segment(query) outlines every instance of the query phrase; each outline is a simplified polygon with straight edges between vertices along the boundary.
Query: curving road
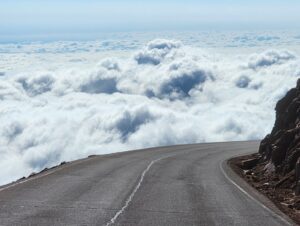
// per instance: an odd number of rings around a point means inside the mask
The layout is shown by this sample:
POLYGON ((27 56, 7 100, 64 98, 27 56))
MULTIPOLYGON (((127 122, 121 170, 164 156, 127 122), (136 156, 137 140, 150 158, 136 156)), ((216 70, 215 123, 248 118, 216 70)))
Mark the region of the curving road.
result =
POLYGON ((183 145, 148 149, 94 157, 69 163, 21 182, 0 188, 0 225, 52 225, 154 225, 172 226, 179 225, 262 225, 266 226, 287 225, 289 220, 277 210, 263 197, 255 192, 231 171, 225 163, 225 160, 233 156, 257 151, 258 142, 231 142, 229 143, 219 143, 183 145), (271 211, 269 207, 275 211, 271 211))

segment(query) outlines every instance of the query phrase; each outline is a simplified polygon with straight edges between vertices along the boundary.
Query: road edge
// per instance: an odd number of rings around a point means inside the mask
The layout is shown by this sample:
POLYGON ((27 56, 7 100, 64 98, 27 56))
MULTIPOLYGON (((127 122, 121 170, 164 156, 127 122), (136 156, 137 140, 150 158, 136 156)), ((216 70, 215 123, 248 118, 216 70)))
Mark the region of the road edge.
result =
MULTIPOLYGON (((292 219, 285 214, 267 197, 263 194, 258 191, 254 188, 246 181, 232 169, 228 163, 229 159, 227 159, 220 162, 220 168, 223 174, 227 180, 238 188, 241 192, 261 206, 262 208, 266 209, 269 213, 278 218, 283 222, 289 225, 297 225, 292 219)), ((239 156, 234 156, 231 158, 237 157, 239 156)))

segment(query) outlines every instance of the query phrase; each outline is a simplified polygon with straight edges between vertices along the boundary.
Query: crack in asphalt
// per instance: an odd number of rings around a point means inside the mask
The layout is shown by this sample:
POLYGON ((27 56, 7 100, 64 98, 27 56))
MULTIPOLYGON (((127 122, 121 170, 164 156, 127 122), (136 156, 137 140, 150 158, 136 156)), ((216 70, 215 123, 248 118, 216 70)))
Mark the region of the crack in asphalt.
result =
POLYGON ((143 181, 145 176, 152 166, 153 165, 157 162, 164 159, 171 157, 175 156, 174 155, 170 155, 168 156, 162 157, 151 161, 146 168, 142 173, 140 177, 140 179, 138 183, 135 187, 134 189, 127 199, 125 203, 122 207, 110 220, 106 225, 107 226, 113 225, 121 214, 124 212, 129 205, 142 184, 143 181))

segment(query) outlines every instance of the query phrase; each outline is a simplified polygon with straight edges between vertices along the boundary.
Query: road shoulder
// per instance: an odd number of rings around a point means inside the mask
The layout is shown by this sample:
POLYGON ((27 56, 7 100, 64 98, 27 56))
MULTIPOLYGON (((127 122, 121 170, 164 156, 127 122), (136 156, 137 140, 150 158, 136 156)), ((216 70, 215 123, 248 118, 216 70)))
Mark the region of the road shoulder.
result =
POLYGON ((286 215, 287 214, 281 207, 280 209, 280 205, 269 198, 269 197, 262 193, 258 190, 243 177, 243 173, 242 170, 237 167, 233 163, 233 159, 235 159, 239 157, 234 157, 221 163, 221 166, 226 177, 227 174, 228 179, 236 186, 241 190, 250 198, 257 202, 262 207, 267 210, 273 215, 282 219, 282 221, 287 223, 291 225, 299 225, 299 222, 295 222, 300 220, 295 218, 291 219, 290 216, 286 215))

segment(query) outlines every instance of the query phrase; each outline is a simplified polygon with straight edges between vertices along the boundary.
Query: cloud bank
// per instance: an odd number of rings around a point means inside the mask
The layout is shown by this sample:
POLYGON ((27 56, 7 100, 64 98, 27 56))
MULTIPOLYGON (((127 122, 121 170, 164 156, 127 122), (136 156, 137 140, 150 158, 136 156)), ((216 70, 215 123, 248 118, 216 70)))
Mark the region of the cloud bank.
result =
POLYGON ((201 142, 260 139, 272 128, 275 104, 295 82, 300 75, 300 62, 297 55, 286 50, 273 50, 242 56, 227 56, 221 53, 217 55, 205 53, 200 49, 194 51, 177 40, 155 39, 127 58, 116 57, 103 59, 92 67, 81 69, 65 67, 53 70, 32 70, 15 73, 1 73, 0 80, 0 157, 0 184, 4 184, 47 167, 93 154, 101 154, 153 146, 201 142))

